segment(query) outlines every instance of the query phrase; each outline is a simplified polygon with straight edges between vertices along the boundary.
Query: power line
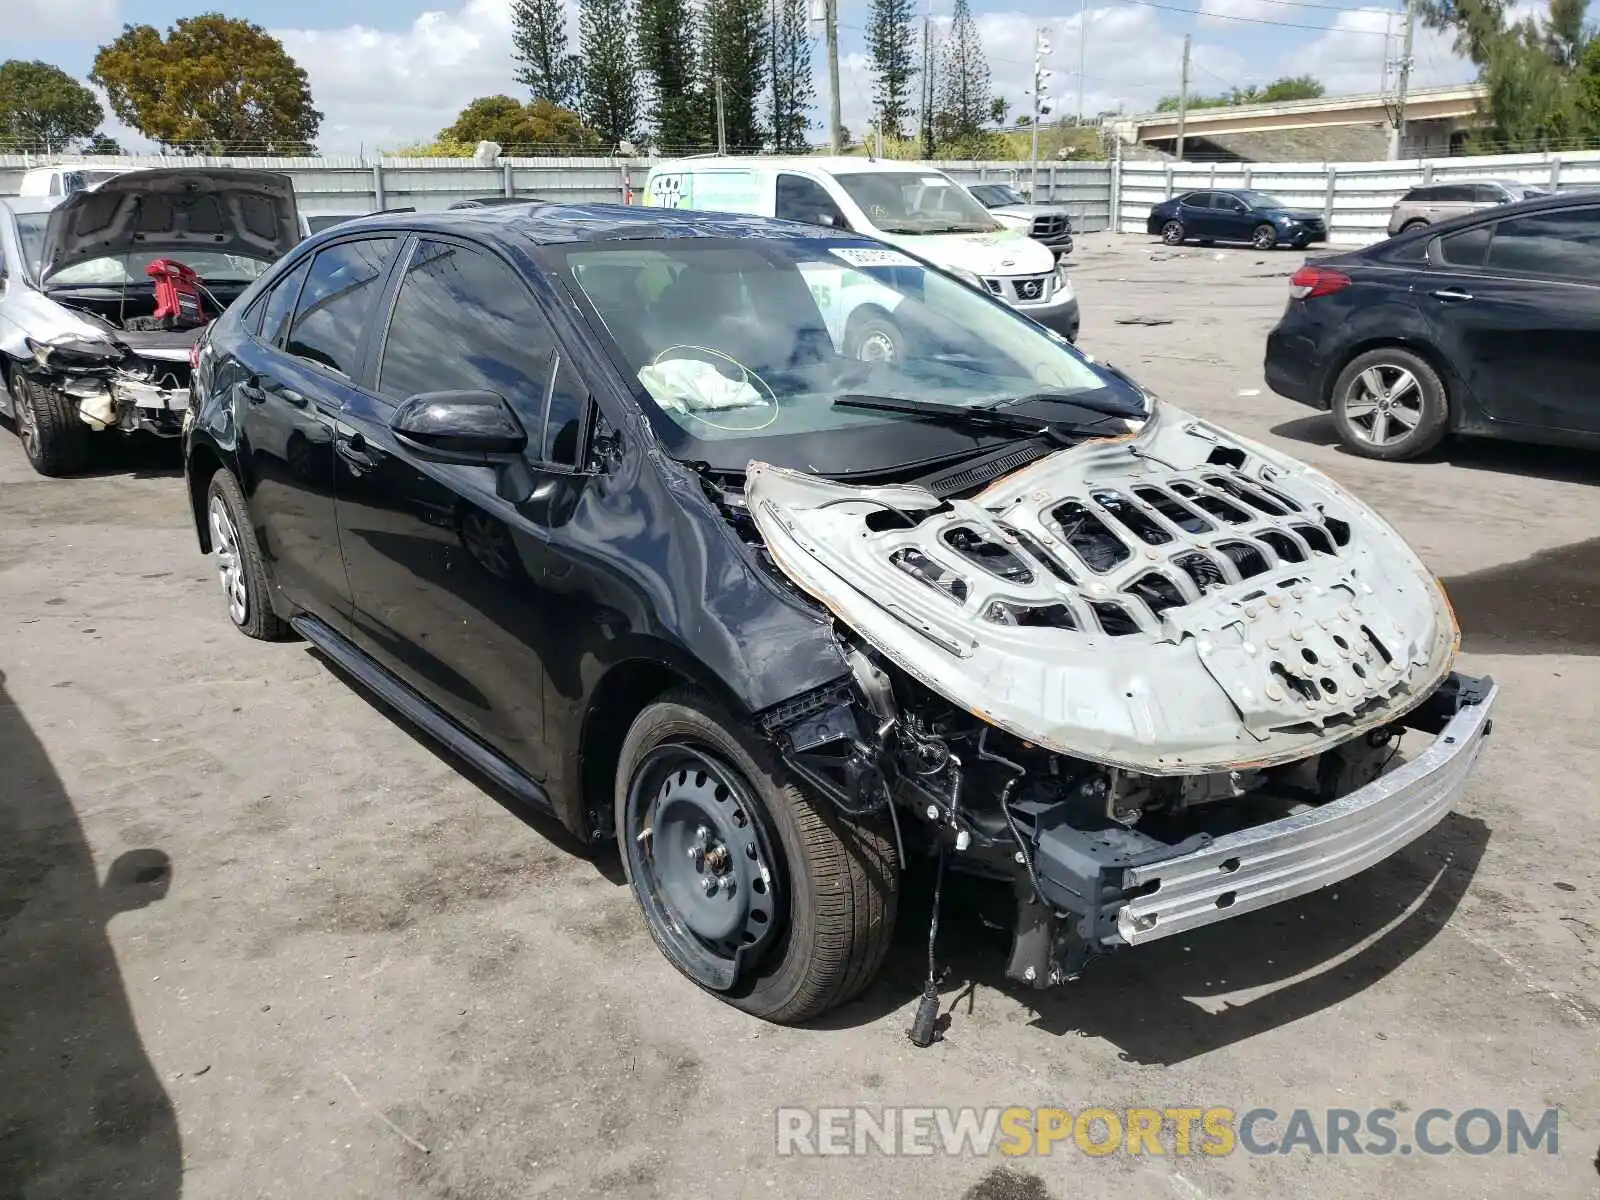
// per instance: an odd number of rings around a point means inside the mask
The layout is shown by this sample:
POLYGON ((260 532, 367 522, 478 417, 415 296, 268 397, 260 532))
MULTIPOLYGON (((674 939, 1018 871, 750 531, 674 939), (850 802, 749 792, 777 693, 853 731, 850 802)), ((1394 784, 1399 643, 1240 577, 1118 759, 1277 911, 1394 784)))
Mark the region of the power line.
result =
MULTIPOLYGON (((1203 16, 1223 20, 1269 26, 1303 29, 1321 33, 1335 32, 1369 36, 1386 37, 1385 32, 1378 30, 1365 30, 1339 27, 1330 25, 1314 25, 1306 23, 1290 22, 1217 13, 1201 13, 1195 9, 1160 3, 1155 0, 1122 0, 1122 2, 1149 8, 1193 16, 1203 16)), ((1359 11, 1363 10, 1341 9, 1340 11, 1359 11)))

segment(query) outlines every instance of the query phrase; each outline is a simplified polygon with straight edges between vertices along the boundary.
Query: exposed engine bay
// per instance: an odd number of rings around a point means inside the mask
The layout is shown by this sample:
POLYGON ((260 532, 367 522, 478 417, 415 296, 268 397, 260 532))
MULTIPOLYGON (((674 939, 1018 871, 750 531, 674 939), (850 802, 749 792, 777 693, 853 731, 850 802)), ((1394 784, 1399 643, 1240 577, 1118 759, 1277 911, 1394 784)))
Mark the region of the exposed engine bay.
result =
POLYGON ((85 323, 85 329, 42 339, 28 339, 33 361, 31 374, 42 384, 57 388, 75 401, 80 419, 94 429, 142 430, 162 436, 178 436, 189 399, 193 351, 211 322, 243 288, 236 284, 212 290, 196 272, 177 259, 165 258, 150 262, 146 272, 154 284, 149 291, 110 287, 76 287, 51 298, 85 323))
POLYGON ((940 498, 918 486, 856 487, 752 462, 742 499, 773 567, 831 613, 854 678, 765 713, 765 725, 794 771, 852 815, 889 814, 902 847, 931 849, 954 869, 1015 882, 1018 904, 1009 974, 1039 987, 1069 979, 1099 950, 1152 940, 1309 892, 1376 863, 1442 819, 1464 782, 1488 729, 1494 684, 1450 672, 1459 635, 1442 588, 1389 525, 1318 472, 1165 405, 1134 435, 1061 449, 967 496, 940 498), (1406 731, 1440 736, 1408 761, 1399 752, 1406 731))

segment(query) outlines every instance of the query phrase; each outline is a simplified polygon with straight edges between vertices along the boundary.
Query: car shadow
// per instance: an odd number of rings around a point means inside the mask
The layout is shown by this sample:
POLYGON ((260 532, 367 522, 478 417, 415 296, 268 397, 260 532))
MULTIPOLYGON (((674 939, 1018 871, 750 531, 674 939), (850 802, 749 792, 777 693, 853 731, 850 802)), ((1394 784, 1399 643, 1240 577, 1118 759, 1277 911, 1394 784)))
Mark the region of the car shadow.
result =
POLYGON ((614 885, 625 886, 626 880, 618 853, 611 843, 591 847, 577 838, 553 815, 532 807, 460 756, 448 746, 427 734, 321 651, 310 646, 311 653, 356 694, 420 746, 442 759, 535 833, 561 850, 589 862, 599 875, 614 885))
MULTIPOLYGON (((1283 904, 1091 961, 1078 980, 1057 988, 1037 991, 1003 977, 1013 910, 1010 888, 973 879, 946 877, 938 959, 946 972, 940 988, 947 1037, 962 1037, 962 1026, 985 1001, 978 987, 1005 992, 1031 1009, 1031 1025, 1050 1034, 1100 1037, 1117 1046, 1125 1062, 1171 1066, 1322 1012, 1374 985, 1429 944, 1454 913, 1477 870, 1490 836, 1481 820, 1453 812, 1440 825, 1401 851, 1350 880, 1283 904)), ((890 957, 878 980, 861 998, 813 1022, 818 1028, 843 1028, 874 1022, 914 1001, 925 982, 930 888, 923 869, 907 880, 890 957)))
POLYGON ((76 813, 42 745, 7 692, 0 673, 0 887, 0 1131, 0 1193, 5 1196, 124 1197, 134 1200, 163 1200, 181 1195, 182 1151, 174 1108, 142 1045, 106 929, 113 917, 162 899, 171 881, 171 863, 160 849, 129 850, 112 863, 102 884, 76 813))
POLYGON ((1532 554, 1521 560, 1447 578, 1442 581, 1463 634, 1462 649, 1472 653, 1600 655, 1600 537, 1532 554))
MULTIPOLYGON (((1458 467, 1582 484, 1600 484, 1600 455, 1593 450, 1542 445, 1489 438, 1451 437, 1417 462, 1445 462, 1458 467)), ((1330 414, 1318 413, 1283 422, 1271 428, 1272 434, 1304 444, 1336 448, 1340 453, 1356 457, 1339 440, 1330 414)))
POLYGON ((181 440, 176 438, 164 438, 145 433, 124 435, 106 434, 90 437, 87 464, 75 477, 95 477, 128 476, 136 479, 181 477, 185 468, 181 440))

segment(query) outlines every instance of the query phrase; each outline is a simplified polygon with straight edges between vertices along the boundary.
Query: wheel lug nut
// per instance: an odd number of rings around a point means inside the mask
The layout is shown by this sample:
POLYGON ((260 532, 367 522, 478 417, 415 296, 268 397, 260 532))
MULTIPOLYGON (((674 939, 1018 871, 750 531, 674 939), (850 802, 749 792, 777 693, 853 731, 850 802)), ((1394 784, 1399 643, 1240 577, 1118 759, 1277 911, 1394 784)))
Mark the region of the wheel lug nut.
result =
POLYGON ((714 896, 719 889, 719 882, 713 877, 707 876, 703 881, 705 893, 708 898, 714 896))

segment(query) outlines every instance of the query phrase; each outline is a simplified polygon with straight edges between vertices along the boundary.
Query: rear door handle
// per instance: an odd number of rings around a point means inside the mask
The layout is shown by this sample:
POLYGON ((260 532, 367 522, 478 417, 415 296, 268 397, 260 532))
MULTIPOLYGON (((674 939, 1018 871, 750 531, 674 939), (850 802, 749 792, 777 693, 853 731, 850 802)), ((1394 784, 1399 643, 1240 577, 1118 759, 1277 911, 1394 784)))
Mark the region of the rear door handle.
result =
POLYGON ((1449 302, 1470 301, 1474 298, 1471 294, 1455 288, 1446 288, 1433 291, 1431 295, 1435 298, 1449 302))

